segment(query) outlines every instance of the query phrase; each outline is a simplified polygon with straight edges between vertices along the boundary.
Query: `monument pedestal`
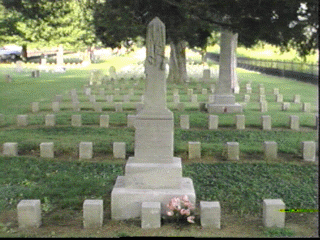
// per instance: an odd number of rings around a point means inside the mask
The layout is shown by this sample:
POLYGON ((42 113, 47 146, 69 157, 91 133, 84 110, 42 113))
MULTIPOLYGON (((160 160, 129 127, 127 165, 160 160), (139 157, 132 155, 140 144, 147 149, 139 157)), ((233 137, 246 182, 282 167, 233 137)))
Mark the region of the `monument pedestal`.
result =
POLYGON ((118 176, 115 185, 111 194, 111 215, 112 219, 119 220, 141 217, 141 206, 143 202, 161 202, 161 211, 164 215, 167 209, 166 206, 170 201, 174 197, 179 197, 185 195, 187 195, 190 201, 195 205, 196 198, 192 180, 189 178, 181 178, 179 188, 148 189, 132 188, 126 188, 125 177, 123 176, 118 176))
POLYGON ((237 103, 235 103, 235 96, 230 94, 227 94, 223 95, 215 95, 214 98, 214 102, 212 103, 208 103, 207 106, 208 113, 241 113, 243 110, 243 108, 241 104, 237 103))

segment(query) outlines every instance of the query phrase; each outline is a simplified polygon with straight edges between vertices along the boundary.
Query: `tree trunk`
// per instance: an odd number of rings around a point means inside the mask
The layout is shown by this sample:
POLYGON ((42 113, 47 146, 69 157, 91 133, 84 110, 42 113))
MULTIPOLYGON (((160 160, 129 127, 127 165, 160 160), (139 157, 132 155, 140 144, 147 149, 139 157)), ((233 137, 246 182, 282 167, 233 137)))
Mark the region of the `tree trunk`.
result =
POLYGON ((177 43, 171 42, 170 45, 171 49, 170 56, 169 65, 169 69, 168 82, 175 83, 184 83, 188 81, 188 79, 186 67, 186 44, 184 41, 180 41, 177 43))

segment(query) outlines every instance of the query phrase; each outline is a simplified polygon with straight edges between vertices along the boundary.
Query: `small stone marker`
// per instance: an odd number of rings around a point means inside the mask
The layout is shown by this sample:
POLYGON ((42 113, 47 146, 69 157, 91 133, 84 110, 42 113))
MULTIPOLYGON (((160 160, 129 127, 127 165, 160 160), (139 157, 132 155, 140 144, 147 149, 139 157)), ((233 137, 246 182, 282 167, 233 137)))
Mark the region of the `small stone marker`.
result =
POLYGON ((271 130, 271 116, 267 115, 263 115, 265 116, 261 116, 261 121, 263 131, 264 130, 271 130))
POLYGON ((78 112, 80 111, 80 102, 78 101, 74 101, 72 102, 73 110, 73 111, 78 112))
POLYGON ((115 108, 115 112, 123 112, 123 108, 122 103, 116 103, 114 104, 115 108))
POLYGON ((226 150, 226 156, 227 160, 239 160, 239 143, 237 142, 227 142, 225 146, 226 150))
POLYGON ((85 88, 84 92, 86 96, 87 94, 87 96, 91 95, 91 88, 85 88))
POLYGON ((55 126, 55 115, 51 114, 47 114, 45 117, 45 125, 48 126, 55 126))
POLYGON ((141 226, 143 229, 156 228, 160 228, 161 226, 161 206, 160 202, 143 202, 141 208, 141 226))
POLYGON ((277 152, 278 150, 277 143, 273 141, 264 141, 263 145, 264 151, 264 157, 267 159, 276 159, 277 157, 277 152))
POLYGON ((208 125, 209 129, 218 129, 219 116, 217 115, 209 115, 209 123, 208 125))
POLYGON ((306 161, 315 161, 316 155, 316 145, 314 141, 304 141, 302 142, 301 143, 302 152, 303 160, 306 161))
POLYGON ((260 94, 259 98, 259 102, 265 102, 266 100, 266 96, 264 94, 260 94))
POLYGON ((305 112, 311 112, 311 104, 306 102, 304 102, 302 106, 302 111, 305 112))
POLYGON ((8 142, 3 144, 3 155, 10 156, 18 156, 18 143, 14 142, 8 142))
POLYGON ((82 126, 81 115, 72 115, 71 120, 71 125, 74 127, 80 127, 82 126))
POLYGON ((264 199, 263 202, 263 225, 266 227, 273 227, 284 228, 285 226, 285 211, 281 212, 280 210, 285 210, 285 206, 284 202, 280 199, 264 199))
POLYGON ((188 158, 190 159, 194 159, 201 158, 201 143, 199 142, 188 142, 188 158))
POLYGON ((206 95, 208 94, 208 92, 206 88, 203 88, 201 92, 201 94, 206 95))
POLYGON ((106 100, 108 103, 112 103, 113 101, 113 95, 108 95, 106 96, 106 100))
POLYGON ((60 110, 60 102, 52 102, 52 111, 55 112, 59 112, 60 110))
POLYGON ((268 103, 265 101, 261 102, 260 103, 260 112, 267 112, 268 107, 268 103))
POLYGON ((245 115, 236 115, 235 117, 236 125, 236 129, 239 130, 244 130, 245 128, 245 115))
POLYGON ((203 70, 203 74, 202 81, 205 82, 210 82, 211 78, 210 73, 211 75, 210 69, 205 69, 203 70))
POLYGON ((181 115, 180 118, 180 128, 183 129, 189 129, 189 115, 181 115))
POLYGON ((63 95, 56 95, 55 98, 55 102, 62 102, 63 98, 63 95))
POLYGON ((197 103, 197 94, 192 94, 191 97, 191 102, 193 103, 197 103))
POLYGON ((173 95, 173 102, 176 104, 180 103, 180 96, 178 95, 173 95))
POLYGON ((52 142, 44 142, 46 143, 41 143, 40 146, 40 157, 47 158, 54 158, 54 143, 52 142))
POLYGON ((283 102, 282 105, 282 109, 283 111, 287 111, 290 107, 290 103, 288 102, 283 102))
POLYGON ((276 95, 280 94, 279 93, 279 88, 274 88, 273 90, 273 94, 276 95))
POLYGON ((214 101, 214 96, 215 95, 212 94, 208 95, 208 101, 209 103, 213 103, 214 101))
POLYGON ((95 103, 96 101, 95 95, 89 95, 89 100, 91 103, 95 103))
POLYGON ((278 94, 274 96, 276 96, 276 102, 283 102, 283 95, 282 94, 278 94))
POLYGON ((93 103, 95 113, 96 112, 102 112, 102 106, 101 102, 95 102, 96 103, 93 103))
POLYGON ((127 127, 134 127, 134 121, 136 117, 136 115, 128 115, 127 118, 127 127))
POLYGON ((289 117, 289 121, 290 129, 295 130, 299 130, 300 128, 299 120, 299 116, 292 115, 290 116, 289 117))
POLYGON ((28 124, 28 115, 17 115, 17 126, 27 126, 28 124))
POLYGON ((126 155, 126 146, 125 142, 114 142, 113 145, 113 154, 114 158, 118 158, 125 159, 126 155))
POLYGON ((294 103, 300 103, 300 98, 301 100, 300 95, 294 95, 293 100, 294 103))
POLYGON ((37 200, 22 200, 18 203, 17 208, 18 222, 19 228, 39 228, 41 224, 41 204, 40 200, 36 199, 37 200))
POLYGON ((260 95, 264 95, 265 93, 265 88, 262 86, 260 86, 259 89, 259 93, 260 95))
POLYGON ((200 218, 201 226, 204 228, 210 228, 212 227, 220 229, 221 228, 220 224, 221 220, 221 213, 220 202, 218 201, 200 201, 200 218))
POLYGON ((94 228, 98 228, 102 227, 103 221, 103 200, 91 199, 89 200, 85 200, 83 204, 83 225, 85 229, 94 228))
POLYGON ((244 96, 244 102, 247 103, 250 101, 250 95, 246 94, 244 96))
POLYGON ((93 151, 93 143, 91 142, 80 142, 79 147, 79 159, 92 159, 93 151))
POLYGON ((35 113, 39 111, 39 102, 32 102, 31 104, 32 112, 35 113))
POLYGON ((109 126, 109 115, 100 115, 100 127, 104 127, 108 128, 109 126))

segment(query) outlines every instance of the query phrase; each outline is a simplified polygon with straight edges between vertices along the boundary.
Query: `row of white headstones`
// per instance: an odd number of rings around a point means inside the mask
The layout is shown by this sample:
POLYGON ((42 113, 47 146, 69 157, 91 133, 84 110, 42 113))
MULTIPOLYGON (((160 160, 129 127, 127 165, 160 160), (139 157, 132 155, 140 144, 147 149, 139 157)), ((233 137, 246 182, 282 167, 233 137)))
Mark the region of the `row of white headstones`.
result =
MULTIPOLYGON (((38 199, 26 199, 20 201, 17 206, 18 226, 21 229, 39 228, 42 224, 41 201, 38 199)), ((272 227, 285 228, 285 204, 282 199, 264 199, 262 202, 262 208, 263 212, 262 223, 263 227, 272 227)), ((98 229, 103 227, 104 213, 103 199, 86 199, 83 203, 83 229, 98 229)), ((203 228, 210 228, 221 229, 221 207, 219 201, 200 201, 200 223, 203 228)), ((152 229, 161 227, 161 202, 143 202, 141 205, 141 227, 144 229, 152 229)))

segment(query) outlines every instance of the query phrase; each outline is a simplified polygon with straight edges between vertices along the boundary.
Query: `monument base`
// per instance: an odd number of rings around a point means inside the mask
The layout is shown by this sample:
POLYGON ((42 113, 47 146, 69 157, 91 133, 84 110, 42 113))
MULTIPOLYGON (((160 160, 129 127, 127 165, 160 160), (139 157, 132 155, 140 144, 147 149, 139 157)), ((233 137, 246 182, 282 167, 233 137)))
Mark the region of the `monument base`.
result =
POLYGON ((206 105, 208 106, 207 107, 208 113, 239 113, 243 112, 243 107, 242 105, 238 103, 230 104, 220 104, 210 103, 206 105))
POLYGON ((160 189, 140 189, 126 188, 125 181, 125 177, 121 176, 118 176, 114 187, 111 194, 111 215, 112 219, 118 220, 122 220, 134 218, 141 217, 141 206, 143 202, 161 202, 161 213, 164 215, 166 212, 167 208, 166 206, 173 197, 179 197, 185 195, 187 195, 191 203, 195 205, 196 196, 192 180, 189 178, 181 178, 181 183, 180 188, 160 189))

